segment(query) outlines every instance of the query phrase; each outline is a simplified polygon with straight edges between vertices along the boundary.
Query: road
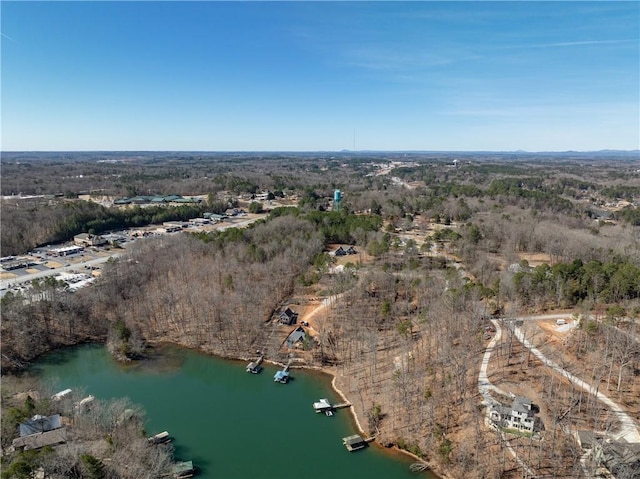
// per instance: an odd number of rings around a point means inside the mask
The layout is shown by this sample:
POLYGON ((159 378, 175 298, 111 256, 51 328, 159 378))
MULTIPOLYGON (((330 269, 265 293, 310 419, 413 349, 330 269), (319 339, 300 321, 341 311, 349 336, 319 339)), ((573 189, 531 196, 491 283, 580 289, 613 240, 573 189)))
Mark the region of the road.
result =
MULTIPOLYGON (((513 323, 511 326, 517 339, 528 349, 545 365, 564 377, 578 387, 592 394, 609 409, 613 412, 620 424, 620 431, 612 437, 617 440, 625 440, 629 442, 640 442, 640 431, 635 421, 623 408, 601 392, 595 387, 570 373, 553 361, 548 358, 526 338, 524 332, 513 323)), ((478 388, 484 399, 484 403, 488 406, 496 402, 490 395, 491 390, 503 395, 509 394, 495 386, 488 380, 487 370, 491 355, 496 345, 501 339, 502 334, 499 321, 491 320, 496 328, 496 334, 487 347, 482 361, 478 378, 478 388)), ((566 314, 552 314, 512 318, 510 322, 537 320, 563 319, 571 316, 566 314)))
POLYGON ((223 231, 230 228, 243 228, 261 219, 263 219, 263 217, 257 217, 259 218, 254 218, 242 221, 240 221, 236 223, 229 223, 219 227, 215 230, 222 231, 223 231))
MULTIPOLYGON (((614 413, 620 424, 620 431, 612 437, 618 440, 624 439, 629 442, 636 442, 640 443, 640 432, 635 422, 624 409, 601 392, 597 388, 573 375, 548 358, 526 338, 522 330, 514 324, 513 328, 516 338, 540 360, 544 364, 552 369, 570 381, 575 385, 586 391, 590 394, 594 394, 598 400, 605 404, 614 413)), ((522 320, 522 318, 514 318, 517 320, 522 320)))

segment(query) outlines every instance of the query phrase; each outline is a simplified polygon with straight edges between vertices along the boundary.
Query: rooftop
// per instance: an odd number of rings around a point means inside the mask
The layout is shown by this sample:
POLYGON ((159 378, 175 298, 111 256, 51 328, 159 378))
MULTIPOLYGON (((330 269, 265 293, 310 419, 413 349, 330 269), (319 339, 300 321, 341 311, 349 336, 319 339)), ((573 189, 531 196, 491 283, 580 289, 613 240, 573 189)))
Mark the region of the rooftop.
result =
POLYGON ((60 414, 55 415, 49 416, 34 415, 30 420, 24 422, 19 425, 19 431, 21 437, 49 431, 63 427, 62 426, 60 414))

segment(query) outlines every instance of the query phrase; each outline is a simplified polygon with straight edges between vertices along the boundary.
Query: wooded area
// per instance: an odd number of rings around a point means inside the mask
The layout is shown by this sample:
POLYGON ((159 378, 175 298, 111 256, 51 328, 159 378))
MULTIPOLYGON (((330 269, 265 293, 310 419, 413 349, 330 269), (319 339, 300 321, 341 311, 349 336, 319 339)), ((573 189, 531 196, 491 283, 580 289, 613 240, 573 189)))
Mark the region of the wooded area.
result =
MULTIPOLYGON (((630 407, 640 410, 636 394, 640 380, 640 349, 636 340, 640 313, 640 240, 637 221, 640 184, 639 161, 579 158, 466 158, 454 166, 450 158, 427 155, 404 159, 362 156, 350 158, 201 158, 147 158, 104 164, 83 157, 69 163, 55 158, 35 169, 36 160, 24 159, 3 168, 3 192, 15 190, 17 181, 29 183, 42 179, 34 194, 51 194, 68 189, 72 193, 49 204, 4 200, 2 220, 3 251, 26 251, 38 242, 55 241, 91 226, 95 232, 117 223, 119 228, 183 213, 174 206, 117 210, 69 199, 74 194, 99 188, 113 195, 146 192, 211 195, 211 200, 271 190, 298 199, 298 207, 273 209, 267 219, 244 229, 153 238, 131 244, 125 256, 108 264, 96 285, 70 294, 53 281, 40 284, 43 300, 31 302, 10 294, 2 299, 3 372, 29 362, 51 348, 88 340, 105 341, 125 356, 144 353, 145 341, 169 341, 227 357, 245 357, 260 348, 277 361, 285 358, 272 337, 272 316, 292 297, 332 298, 327 314, 318 319, 309 364, 327 367, 338 375, 338 382, 371 432, 384 444, 394 444, 434 463, 453 477, 478 478, 520 477, 521 473, 498 433, 484 425, 478 390, 478 369, 487 341, 487 315, 520 316, 571 307, 582 320, 565 344, 566 355, 558 359, 630 407), (336 259, 328 254, 330 243, 353 245, 361 252, 341 271, 331 271, 336 259), (340 212, 332 211, 333 190, 339 188, 345 197, 340 212), (62 185, 53 173, 64 168, 74 179, 62 185)), ((602 429, 608 419, 594 398, 542 371, 509 332, 496 355, 500 368, 516 382, 532 383, 548 420, 544 447, 527 437, 512 441, 538 472, 556 477, 581 477, 579 449, 557 418, 577 400, 580 407, 566 418, 585 428, 602 429)))
POLYGON ((86 396, 80 391, 74 391, 58 401, 50 400, 52 392, 44 385, 17 378, 3 378, 2 448, 7 449, 11 444, 19 424, 29 419, 36 413, 42 416, 59 413, 73 423, 67 428, 65 448, 47 447, 21 451, 2 461, 2 479, 25 479, 33 477, 39 471, 44 471, 49 478, 108 479, 149 479, 167 476, 174 462, 172 446, 150 447, 144 432, 145 412, 125 398, 108 401, 93 399, 84 407, 78 407, 78 403, 86 396), (30 393, 19 393, 26 385, 30 393), (108 455, 109 461, 101 460, 108 455))

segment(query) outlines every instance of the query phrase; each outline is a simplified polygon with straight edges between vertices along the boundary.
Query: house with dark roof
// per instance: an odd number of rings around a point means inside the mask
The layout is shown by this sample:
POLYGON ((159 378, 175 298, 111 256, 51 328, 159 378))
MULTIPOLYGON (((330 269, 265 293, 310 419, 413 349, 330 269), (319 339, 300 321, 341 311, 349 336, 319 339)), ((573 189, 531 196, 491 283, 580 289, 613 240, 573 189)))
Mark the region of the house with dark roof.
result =
POLYGON ((306 333, 304 329, 299 325, 287 338, 285 342, 288 348, 295 348, 298 344, 302 344, 306 337, 306 333))
POLYGON ((347 254, 350 255, 357 254, 357 252, 353 246, 349 246, 349 247, 346 251, 347 254))
POLYGON ((21 437, 33 434, 45 432, 52 430, 57 429, 62 427, 61 416, 58 414, 50 416, 35 415, 30 419, 19 425, 19 432, 21 437))
POLYGON ((34 449, 39 449, 46 446, 52 446, 65 443, 67 440, 67 435, 65 426, 60 428, 19 437, 12 441, 12 445, 16 450, 21 449, 27 450, 34 449))
POLYGON ((288 307, 283 311, 281 312, 279 316, 279 320, 281 324, 290 325, 295 324, 297 321, 297 313, 296 313, 288 307))
POLYGON ((33 449, 38 449, 46 446, 50 446, 66 442, 66 430, 62 425, 62 420, 60 414, 49 416, 36 415, 19 425, 19 437, 12 441, 13 448, 26 450, 33 449))
POLYGON ((511 406, 507 406, 499 404, 493 406, 490 412, 490 418, 497 426, 509 429, 515 429, 521 431, 532 433, 534 430, 535 418, 531 400, 524 397, 515 397, 511 406))

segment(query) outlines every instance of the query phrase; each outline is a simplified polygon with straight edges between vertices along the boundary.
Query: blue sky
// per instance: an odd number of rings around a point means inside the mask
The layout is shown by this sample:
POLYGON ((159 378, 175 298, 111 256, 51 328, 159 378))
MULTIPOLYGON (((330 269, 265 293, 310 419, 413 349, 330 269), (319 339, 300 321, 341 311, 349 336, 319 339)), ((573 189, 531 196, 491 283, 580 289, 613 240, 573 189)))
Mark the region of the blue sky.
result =
POLYGON ((213 2, 15 2, 1 1, 1 76, 2 150, 161 150, 258 151, 374 150, 507 150, 550 151, 640 148, 640 2, 213 2))

